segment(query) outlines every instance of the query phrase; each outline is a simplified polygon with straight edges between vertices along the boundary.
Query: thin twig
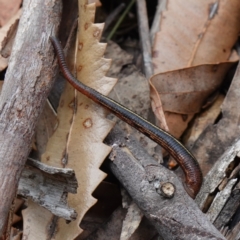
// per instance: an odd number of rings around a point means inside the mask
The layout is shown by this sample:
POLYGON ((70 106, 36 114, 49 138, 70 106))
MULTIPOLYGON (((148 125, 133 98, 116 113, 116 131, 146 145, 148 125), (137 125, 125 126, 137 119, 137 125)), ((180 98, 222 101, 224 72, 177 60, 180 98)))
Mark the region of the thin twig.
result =
POLYGON ((141 46, 143 54, 144 71, 147 78, 147 79, 151 77, 153 74, 152 59, 150 39, 149 29, 147 13, 146 4, 145 0, 137 0, 137 11, 138 15, 139 31, 140 36, 141 40, 141 46))
POLYGON ((160 31, 160 25, 162 14, 163 11, 166 10, 167 0, 158 0, 158 4, 156 12, 154 18, 151 28, 150 33, 151 45, 153 46, 155 39, 155 37, 156 33, 160 31))
POLYGON ((121 16, 115 25, 110 33, 107 38, 107 41, 109 41, 113 36, 120 25, 127 14, 135 2, 137 0, 131 0, 131 1, 121 16))
POLYGON ((126 5, 125 3, 121 3, 117 8, 113 10, 114 11, 110 13, 107 18, 106 18, 104 27, 103 34, 104 36, 104 32, 105 34, 107 30, 112 23, 121 12, 125 7, 126 5))

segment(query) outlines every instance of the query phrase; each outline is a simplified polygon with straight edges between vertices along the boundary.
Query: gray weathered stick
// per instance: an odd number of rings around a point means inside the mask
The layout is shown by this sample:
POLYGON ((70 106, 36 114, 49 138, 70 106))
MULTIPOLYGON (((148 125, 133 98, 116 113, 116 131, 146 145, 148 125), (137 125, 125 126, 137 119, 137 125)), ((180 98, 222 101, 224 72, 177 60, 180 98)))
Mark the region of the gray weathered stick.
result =
POLYGON ((20 176, 28 155, 32 140, 32 138, 38 117, 41 112, 49 92, 52 86, 55 72, 50 67, 53 61, 53 50, 49 38, 52 35, 56 35, 57 27, 60 23, 61 1, 53 0, 24 0, 23 5, 23 12, 14 44, 0 99, 0 194, 0 237, 1 235, 8 215, 9 209, 16 194, 17 186, 20 176))
POLYGON ((141 40, 141 45, 143 57, 144 69, 145 74, 147 79, 150 78, 153 74, 152 60, 151 47, 149 30, 148 21, 147 15, 146 4, 145 0, 137 0, 137 7, 138 19, 139 29, 139 33, 141 40))
POLYGON ((139 145, 131 136, 127 137, 120 131, 115 128, 107 138, 106 143, 114 146, 110 157, 112 161, 110 165, 111 170, 128 192, 144 214, 155 227, 160 235, 166 240, 181 239, 195 240, 196 239, 202 239, 206 240, 211 239, 225 239, 216 229, 207 218, 199 209, 194 201, 186 193, 176 175, 155 162, 139 145), (159 186, 160 186, 168 182, 172 183, 176 189, 174 197, 170 198, 165 197, 159 190, 159 186))
POLYGON ((155 37, 158 31, 159 33, 160 29, 160 24, 162 16, 162 13, 165 9, 166 11, 167 0, 158 0, 158 4, 155 14, 153 22, 151 28, 150 32, 151 46, 153 46, 154 45, 155 37))
POLYGON ((49 166, 38 161, 32 159, 28 159, 27 163, 23 171, 19 182, 17 194, 23 197, 28 198, 49 210, 51 212, 56 216, 61 217, 67 220, 76 220, 77 214, 75 210, 68 206, 67 199, 67 193, 76 193, 78 186, 77 180, 75 176, 75 172, 71 169, 65 168, 60 168, 49 166))

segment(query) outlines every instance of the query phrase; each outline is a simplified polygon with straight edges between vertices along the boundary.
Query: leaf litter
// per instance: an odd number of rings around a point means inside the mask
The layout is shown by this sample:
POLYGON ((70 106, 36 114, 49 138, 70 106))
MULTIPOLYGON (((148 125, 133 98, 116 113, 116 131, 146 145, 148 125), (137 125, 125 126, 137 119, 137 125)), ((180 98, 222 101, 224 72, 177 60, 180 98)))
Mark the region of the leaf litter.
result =
MULTIPOLYGON (((200 112, 209 95, 215 91, 221 84, 223 77, 232 65, 232 61, 237 59, 231 51, 232 47, 236 40, 239 30, 239 5, 236 0, 229 3, 225 1, 217 1, 213 3, 207 0, 200 2, 187 0, 187 4, 180 1, 170 1, 161 21, 161 31, 157 34, 154 49, 154 64, 157 75, 153 76, 150 83, 152 96, 152 104, 157 116, 157 108, 163 107, 171 131, 175 136, 180 137, 190 121, 196 113, 200 112), (189 21, 190 17, 196 19, 196 21, 189 21), (158 102, 160 98, 163 105, 158 102), (218 37, 227 35, 228 37, 218 37)), ((97 201, 92 196, 93 191, 106 175, 98 169, 111 149, 102 142, 114 124, 106 118, 106 112, 87 98, 74 90, 68 83, 61 98, 58 110, 58 126, 49 141, 41 160, 53 166, 73 168, 76 172, 80 186, 78 194, 69 196, 69 204, 76 209, 79 214, 77 221, 69 223, 57 219, 49 212, 30 201, 27 209, 23 211, 24 223, 24 233, 31 237, 62 239, 73 239, 83 231, 78 226, 87 210, 97 201), (51 221, 53 225, 53 231, 45 231, 48 226, 45 221, 51 221), (34 221, 41 218, 43 221, 34 221)), ((104 94, 108 94, 115 83, 114 79, 105 77, 110 65, 109 60, 103 58, 106 45, 99 42, 103 26, 99 24, 93 24, 95 9, 92 4, 87 5, 87 1, 78 0, 81 6, 79 39, 77 43, 78 55, 76 63, 77 78, 104 94)), ((212 142, 221 141, 221 146, 229 145, 239 132, 228 122, 234 119, 238 119, 238 115, 228 108, 236 103, 238 99, 235 89, 238 89, 237 78, 222 107, 224 115, 218 126, 208 128, 209 124, 213 124, 220 111, 219 107, 223 100, 221 96, 217 97, 218 101, 216 105, 211 105, 215 112, 212 116, 208 116, 200 128, 200 132, 191 133, 189 143, 193 145, 193 150, 203 164, 201 157, 205 148, 209 147, 207 159, 211 159, 215 146, 204 140, 206 136, 201 136, 201 129, 207 129, 205 135, 221 130, 227 126, 231 129, 227 139, 221 135, 215 136, 212 142), (200 139, 195 143, 196 138, 200 139), (232 94, 235 98, 231 98, 232 94)), ((223 151, 219 150, 216 154, 220 155, 223 151)), ((212 168, 212 164, 205 169, 212 168)), ((47 139, 52 134, 47 134, 47 139)))

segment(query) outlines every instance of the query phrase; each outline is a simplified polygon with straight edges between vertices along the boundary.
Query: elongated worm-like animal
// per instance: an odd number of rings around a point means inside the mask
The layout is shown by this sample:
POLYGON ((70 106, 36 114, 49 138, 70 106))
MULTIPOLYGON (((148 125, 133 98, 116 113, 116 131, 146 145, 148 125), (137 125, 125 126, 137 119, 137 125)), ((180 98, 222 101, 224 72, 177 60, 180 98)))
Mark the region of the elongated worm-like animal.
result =
POLYGON ((157 143, 169 152, 174 158, 178 163, 182 169, 185 175, 185 179, 184 186, 188 194, 194 199, 201 187, 203 179, 201 170, 197 161, 190 151, 189 151, 175 138, 167 132, 159 128, 125 107, 122 105, 82 83, 75 78, 73 76, 67 67, 64 56, 62 47, 60 43, 57 38, 51 36, 51 40, 57 54, 60 66, 64 76, 72 86, 80 92, 88 97, 114 114, 122 120, 141 132, 157 143))

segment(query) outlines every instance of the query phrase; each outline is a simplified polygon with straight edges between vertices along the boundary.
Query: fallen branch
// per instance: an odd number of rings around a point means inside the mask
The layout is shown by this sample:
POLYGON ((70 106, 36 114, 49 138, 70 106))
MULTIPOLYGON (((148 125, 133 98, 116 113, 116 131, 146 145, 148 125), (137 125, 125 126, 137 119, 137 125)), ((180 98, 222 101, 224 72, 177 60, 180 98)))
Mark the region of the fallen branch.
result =
POLYGON ((23 10, 13 48, 0 99, 0 180, 0 236, 2 235, 7 216, 13 200, 16 194, 18 182, 29 152, 31 145, 34 131, 37 121, 53 83, 55 71, 49 68, 54 59, 52 48, 49 37, 56 34, 60 21, 61 1, 51 1, 25 0, 23 3, 23 10))
POLYGON ((114 161, 109 163, 110 168, 114 174, 126 189, 150 222, 154 225, 158 232, 165 240, 170 239, 221 239, 225 239, 199 209, 195 202, 188 196, 176 175, 160 165, 146 153, 138 143, 130 136, 126 137, 123 133, 115 128, 106 139, 106 143, 113 146, 113 150, 109 158, 114 161), (167 197, 161 188, 165 183, 170 183, 174 188, 174 196, 171 198, 167 197))
POLYGON ((55 215, 63 218, 67 220, 75 220, 77 216, 76 211, 67 205, 67 193, 76 193, 78 185, 73 169, 52 167, 32 159, 28 159, 27 164, 24 169, 21 176, 19 183, 17 194, 25 198, 29 198, 40 205, 46 208, 55 215))

